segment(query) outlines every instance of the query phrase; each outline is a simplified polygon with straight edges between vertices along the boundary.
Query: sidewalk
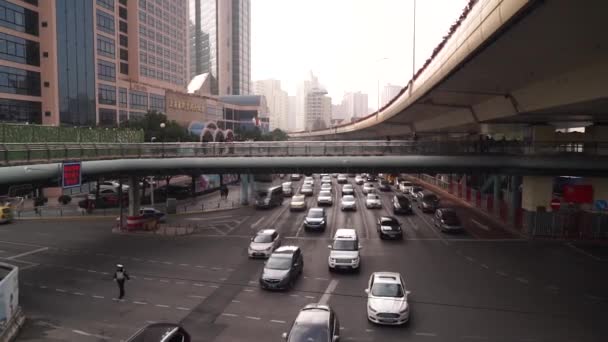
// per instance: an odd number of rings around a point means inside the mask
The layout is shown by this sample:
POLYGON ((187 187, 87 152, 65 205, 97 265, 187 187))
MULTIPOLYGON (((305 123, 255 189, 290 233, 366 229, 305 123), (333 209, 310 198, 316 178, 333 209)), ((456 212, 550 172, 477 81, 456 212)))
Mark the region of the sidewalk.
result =
MULTIPOLYGON (((176 214, 191 213, 222 209, 228 209, 240 207, 240 185, 229 185, 229 194, 227 199, 221 199, 220 194, 218 190, 192 198, 177 201, 176 214)), ((33 208, 27 208, 19 212, 15 212, 15 219, 32 219, 55 218, 93 217, 106 216, 111 217, 120 215, 120 208, 97 208, 90 214, 83 213, 82 209, 78 207, 76 198, 72 198, 72 203, 65 205, 44 206, 39 208, 39 213, 36 213, 33 208)), ((153 206, 149 204, 145 205, 141 205, 141 207, 153 207, 162 211, 166 211, 166 202, 161 203, 157 203, 153 206)), ((127 212, 128 208, 124 207, 123 213, 127 212)))
POLYGON ((456 203, 462 207, 475 217, 471 218, 477 226, 477 228, 470 232, 477 238, 488 238, 492 239, 503 238, 528 238, 519 231, 486 211, 475 206, 464 199, 457 196, 447 191, 440 187, 413 176, 408 175, 404 175, 405 179, 421 186, 433 192, 441 197, 456 203))

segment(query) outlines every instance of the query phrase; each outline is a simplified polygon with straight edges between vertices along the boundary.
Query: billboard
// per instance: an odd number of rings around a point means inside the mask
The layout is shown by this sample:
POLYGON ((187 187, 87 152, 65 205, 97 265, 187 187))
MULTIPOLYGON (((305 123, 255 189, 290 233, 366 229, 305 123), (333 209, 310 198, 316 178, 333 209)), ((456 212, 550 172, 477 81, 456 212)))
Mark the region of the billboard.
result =
POLYGON ((67 188, 80 187, 82 178, 81 175, 81 162, 67 162, 62 164, 62 186, 64 189, 67 188))

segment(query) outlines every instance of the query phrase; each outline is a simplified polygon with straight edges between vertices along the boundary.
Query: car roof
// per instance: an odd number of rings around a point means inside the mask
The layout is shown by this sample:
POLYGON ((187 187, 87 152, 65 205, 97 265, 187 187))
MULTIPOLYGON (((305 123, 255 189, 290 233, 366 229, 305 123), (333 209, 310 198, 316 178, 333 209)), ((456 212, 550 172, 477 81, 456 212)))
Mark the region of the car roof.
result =
POLYGON ((276 232, 276 229, 264 229, 257 232, 258 235, 271 235, 276 232))
POLYGON ((356 232, 354 229, 344 228, 339 228, 341 229, 337 229, 335 235, 335 239, 352 239, 356 238, 356 232))
POLYGON ((321 190, 319 193, 319 195, 331 195, 331 191, 327 190, 321 190))
POLYGON ((309 304, 302 308, 294 323, 296 325, 324 325, 328 327, 331 310, 328 306, 324 305, 316 304, 309 304))
POLYGON ((381 216, 379 220, 381 221, 379 222, 399 222, 395 217, 391 216, 381 216))
POLYGON ((400 283, 401 277, 400 273, 394 272, 375 272, 371 275, 374 279, 374 283, 378 282, 389 283, 400 283))
POLYGON ((290 255, 294 253, 295 251, 299 250, 299 247, 297 246, 290 245, 286 245, 278 248, 272 253, 273 255, 276 254, 281 254, 290 255))
POLYGON ((292 185, 292 182, 283 182, 282 184, 283 186, 288 185, 292 185))

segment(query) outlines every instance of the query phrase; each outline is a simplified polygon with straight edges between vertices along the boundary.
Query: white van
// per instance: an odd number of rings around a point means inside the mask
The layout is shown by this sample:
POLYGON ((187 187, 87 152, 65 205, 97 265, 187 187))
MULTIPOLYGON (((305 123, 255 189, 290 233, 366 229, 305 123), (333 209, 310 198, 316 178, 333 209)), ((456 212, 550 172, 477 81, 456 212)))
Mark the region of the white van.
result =
POLYGON ((337 269, 342 269, 359 270, 360 262, 360 256, 359 252, 362 247, 359 243, 359 240, 356 231, 353 229, 337 229, 331 245, 328 246, 330 253, 328 259, 328 266, 330 271, 337 269))

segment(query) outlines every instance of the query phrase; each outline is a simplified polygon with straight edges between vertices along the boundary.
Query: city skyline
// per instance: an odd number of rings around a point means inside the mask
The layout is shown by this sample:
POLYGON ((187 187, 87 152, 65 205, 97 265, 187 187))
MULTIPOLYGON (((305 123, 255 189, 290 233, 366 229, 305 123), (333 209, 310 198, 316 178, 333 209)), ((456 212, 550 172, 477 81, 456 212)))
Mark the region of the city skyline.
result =
MULTIPOLYGON (((312 0, 304 3, 293 0, 252 1, 252 80, 276 79, 281 81, 284 89, 290 95, 295 95, 297 86, 312 71, 321 80, 334 104, 338 104, 345 93, 359 91, 368 95, 369 107, 377 107, 379 93, 386 84, 406 85, 412 75, 412 35, 413 1, 378 0, 372 6, 365 0, 341 1, 330 1, 312 0), (362 18, 366 18, 368 24, 360 25, 362 18), (314 24, 309 23, 311 17, 315 17, 314 24), (318 53, 329 50, 330 54, 318 53), (282 45, 277 48, 278 40, 282 45)), ((423 64, 460 14, 468 1, 429 0, 416 2, 416 70, 423 64)))

